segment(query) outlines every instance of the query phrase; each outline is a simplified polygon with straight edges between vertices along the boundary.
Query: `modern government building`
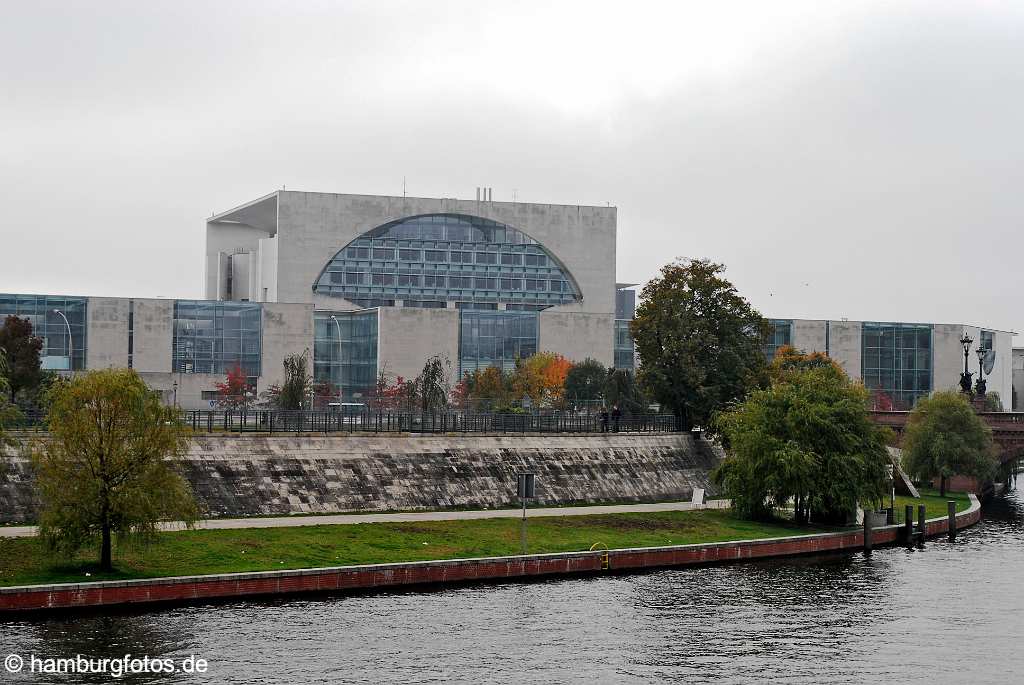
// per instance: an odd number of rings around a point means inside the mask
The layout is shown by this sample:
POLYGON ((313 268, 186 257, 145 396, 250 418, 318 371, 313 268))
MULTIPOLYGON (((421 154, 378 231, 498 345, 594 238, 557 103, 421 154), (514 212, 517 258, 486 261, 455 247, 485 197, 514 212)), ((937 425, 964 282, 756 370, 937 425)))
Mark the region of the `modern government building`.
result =
MULTIPOLYGON (((30 318, 44 345, 44 367, 57 370, 129 367, 183 408, 209 408, 227 371, 240 365, 257 394, 282 381, 284 357, 309 350, 315 380, 332 383, 345 403, 366 401, 379 373, 414 378, 428 357, 439 354, 451 361, 453 377, 489 365, 511 368, 517 359, 547 350, 577 361, 590 357, 617 368, 634 369, 636 357, 627 327, 635 309, 635 284, 616 283, 616 208, 491 201, 486 190, 476 200, 438 199, 299 192, 281 190, 207 219, 205 300, 184 300, 0 294, 0 317, 12 314, 30 318)), ((897 406, 908 406, 933 390, 956 387, 964 357, 959 341, 964 331, 989 351, 987 384, 1010 409, 1012 333, 962 325, 772 319, 773 333, 764 350, 769 356, 782 344, 831 355, 854 377, 889 396, 897 406)))

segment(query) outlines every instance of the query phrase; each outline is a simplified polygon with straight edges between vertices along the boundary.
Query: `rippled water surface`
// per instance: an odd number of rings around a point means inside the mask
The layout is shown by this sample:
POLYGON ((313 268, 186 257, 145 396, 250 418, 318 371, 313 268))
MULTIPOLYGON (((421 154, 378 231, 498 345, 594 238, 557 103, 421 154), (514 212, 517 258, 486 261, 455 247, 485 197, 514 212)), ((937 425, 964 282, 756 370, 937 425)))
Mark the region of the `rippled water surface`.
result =
MULTIPOLYGON (((869 558, 854 554, 523 584, 487 584, 433 591, 197 606, 142 613, 97 614, 0 623, 0 658, 11 652, 59 657, 144 655, 179 659, 194 653, 210 661, 207 683, 364 683, 368 682, 621 683, 681 682, 692 683, 1001 683, 1020 682, 1024 666, 1024 500, 1014 492, 987 507, 984 520, 952 543, 936 539, 921 550, 879 549, 869 558)), ((8 676, 0 669, 0 682, 111 682, 108 676, 8 676)), ((191 682, 200 676, 125 676, 119 682, 191 682)))

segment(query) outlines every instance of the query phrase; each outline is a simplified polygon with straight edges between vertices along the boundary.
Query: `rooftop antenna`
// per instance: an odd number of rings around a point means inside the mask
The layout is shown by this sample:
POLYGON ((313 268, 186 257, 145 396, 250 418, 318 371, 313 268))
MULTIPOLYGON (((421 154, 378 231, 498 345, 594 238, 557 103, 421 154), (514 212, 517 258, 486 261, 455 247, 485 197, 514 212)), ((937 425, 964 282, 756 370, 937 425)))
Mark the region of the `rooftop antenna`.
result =
POLYGON ((513 202, 517 202, 517 189, 513 189, 513 202))
POLYGON ((407 197, 406 196, 407 191, 406 186, 406 178, 407 177, 403 176, 403 198, 407 197))

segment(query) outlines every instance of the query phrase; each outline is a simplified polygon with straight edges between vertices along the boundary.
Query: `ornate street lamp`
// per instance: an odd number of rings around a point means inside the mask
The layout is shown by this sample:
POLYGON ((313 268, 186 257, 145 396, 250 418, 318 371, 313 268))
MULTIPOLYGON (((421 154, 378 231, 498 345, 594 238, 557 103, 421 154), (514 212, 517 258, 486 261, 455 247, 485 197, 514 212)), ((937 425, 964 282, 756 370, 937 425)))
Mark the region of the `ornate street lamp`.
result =
POLYGON ((972 376, 968 369, 969 350, 973 341, 968 335, 965 330, 962 337, 959 341, 963 348, 964 354, 964 370, 961 375, 960 386, 963 393, 967 394, 971 394, 972 376))
POLYGON ((979 363, 979 374, 976 383, 976 392, 979 397, 984 397, 986 392, 986 382, 984 379, 984 362, 988 351, 980 346, 976 351, 979 363))

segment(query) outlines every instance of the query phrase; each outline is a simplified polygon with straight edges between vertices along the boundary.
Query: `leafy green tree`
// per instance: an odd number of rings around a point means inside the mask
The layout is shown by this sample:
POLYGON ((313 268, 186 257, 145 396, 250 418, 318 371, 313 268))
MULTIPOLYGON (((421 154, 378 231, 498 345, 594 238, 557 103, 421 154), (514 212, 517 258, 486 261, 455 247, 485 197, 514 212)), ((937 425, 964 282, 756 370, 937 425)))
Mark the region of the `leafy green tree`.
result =
POLYGON ((112 534, 152 536, 160 520, 194 521, 199 511, 188 485, 173 468, 174 461, 182 457, 190 440, 176 410, 164 405, 159 394, 148 387, 132 369, 108 369, 88 372, 55 389, 49 417, 50 438, 33 455, 38 494, 41 502, 40 533, 51 547, 70 555, 99 536, 101 570, 112 570, 112 534))
POLYGON ((712 476, 723 487, 740 516, 757 519, 769 518, 775 510, 792 502, 797 522, 804 523, 811 519, 825 523, 843 523, 860 502, 879 501, 885 493, 889 479, 885 432, 871 422, 866 411, 867 392, 858 384, 853 384, 839 368, 826 366, 791 372, 767 389, 755 390, 744 402, 718 415, 715 421, 728 455, 712 476))
POLYGON ((564 386, 564 396, 569 403, 594 402, 602 398, 608 373, 608 369, 600 362, 591 358, 587 358, 581 362, 572 365, 566 375, 564 386))
POLYGON ((606 405, 611 406, 618 406, 623 413, 632 414, 645 413, 650 402, 640 387, 633 372, 623 369, 609 369, 605 381, 603 393, 606 405))
POLYGON ((284 410, 300 410, 307 406, 310 400, 312 385, 312 378, 308 371, 308 349, 301 354, 286 355, 283 362, 284 372, 284 381, 275 394, 273 387, 270 392, 271 401, 278 408, 284 410))
POLYGON ((451 362, 445 357, 436 354, 428 359, 415 382, 415 392, 420 398, 420 410, 426 412, 441 411, 447 408, 450 389, 451 362))
POLYGON ((960 392, 943 391, 919 400, 910 415, 905 429, 903 443, 903 464, 906 471, 919 480, 928 480, 935 476, 940 476, 940 493, 944 497, 949 477, 958 474, 970 476, 982 481, 992 477, 996 467, 991 431, 975 412, 960 392))
POLYGON ((713 412, 742 397, 757 384, 766 366, 761 344, 768 331, 768 324, 722 275, 726 267, 706 260, 690 260, 671 263, 663 267, 660 275, 644 287, 631 331, 640 359, 640 381, 659 402, 673 411, 682 429, 706 426, 713 412))
POLYGON ((782 380, 791 372, 797 372, 817 368, 834 368, 845 374, 836 362, 823 352, 804 353, 789 345, 782 345, 776 351, 775 356, 771 361, 768 368, 769 377, 774 380, 782 380))
POLYGON ((14 440, 8 435, 7 430, 12 425, 20 418, 21 414, 16 405, 8 401, 7 397, 8 387, 7 375, 8 365, 6 354, 4 350, 0 349, 0 448, 10 444, 14 444, 14 440))
POLYGON ((42 339, 34 335, 31 321, 9 314, 0 328, 0 348, 6 352, 7 368, 5 374, 10 400, 13 404, 19 392, 33 389, 39 384, 41 375, 41 359, 42 339))

